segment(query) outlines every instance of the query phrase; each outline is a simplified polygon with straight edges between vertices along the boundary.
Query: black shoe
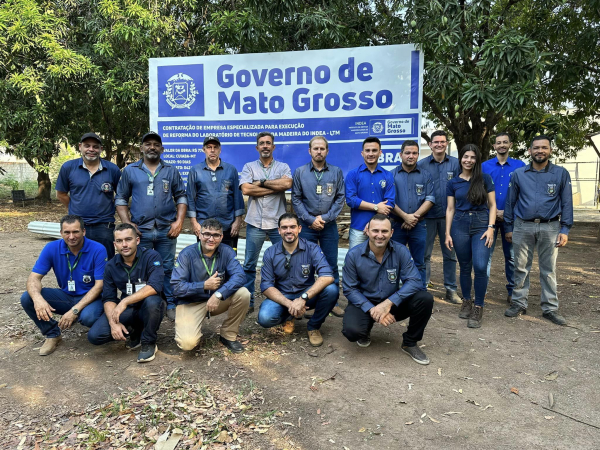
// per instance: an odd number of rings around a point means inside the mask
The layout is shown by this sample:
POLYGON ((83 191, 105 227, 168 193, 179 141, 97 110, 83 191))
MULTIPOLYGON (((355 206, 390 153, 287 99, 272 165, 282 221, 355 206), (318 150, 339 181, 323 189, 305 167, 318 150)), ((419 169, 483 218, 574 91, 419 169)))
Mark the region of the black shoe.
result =
POLYGON ((462 305, 461 309, 459 313, 459 318, 463 319, 467 319, 470 317, 473 307, 473 300, 471 299, 463 299, 462 301, 462 305))
POLYGON ((413 360, 419 364, 424 365, 429 365, 430 361, 424 352, 417 346, 408 347, 403 345, 401 349, 410 356, 413 360))
POLYGON ((507 303, 510 305, 512 302, 512 294, 509 294, 507 297, 507 303))
POLYGON ((255 308, 253 307, 255 306, 250 306, 248 309, 247 314, 245 315, 249 315, 253 313, 254 313, 255 308))
POLYGON ((510 307, 505 311, 504 315, 507 317, 516 317, 521 314, 526 314, 526 309, 516 304, 512 303, 510 307))
POLYGON ((141 345, 141 333, 136 333, 135 330, 130 330, 129 337, 125 345, 128 350, 133 350, 139 348, 141 345))
POLYGON ((467 326, 470 328, 480 328, 481 326, 482 319, 483 313, 483 307, 479 306, 473 306, 471 313, 470 317, 469 315, 467 326))
POLYGON ((446 289, 446 291, 445 300, 450 303, 455 304, 459 304, 461 303, 461 299, 456 291, 448 289, 446 289))
POLYGON ((365 338, 361 339, 358 339, 356 342, 359 347, 365 348, 369 346, 370 346, 371 342, 370 335, 365 338))
POLYGON ((157 348, 156 344, 143 344, 138 354, 137 362, 142 363, 151 361, 155 359, 157 348))
POLYGON ((555 324, 562 326, 566 325, 566 319, 555 311, 548 311, 543 313, 543 317, 548 320, 554 323, 555 324))
POLYGON ((167 309, 166 313, 166 317, 171 321, 174 322, 176 317, 176 309, 174 308, 170 308, 172 309, 167 309))
POLYGON ((233 353, 242 353, 246 350, 245 349, 241 343, 236 340, 232 341, 226 339, 220 336, 219 341, 233 353))

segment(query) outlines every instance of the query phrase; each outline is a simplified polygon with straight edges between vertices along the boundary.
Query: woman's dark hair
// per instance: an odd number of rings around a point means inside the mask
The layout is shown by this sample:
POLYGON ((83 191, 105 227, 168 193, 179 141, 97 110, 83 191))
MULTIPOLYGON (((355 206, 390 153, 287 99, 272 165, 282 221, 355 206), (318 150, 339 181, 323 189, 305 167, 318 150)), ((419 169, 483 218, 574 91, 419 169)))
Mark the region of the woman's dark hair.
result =
POLYGON ((479 148, 473 144, 467 144, 460 149, 459 154, 459 161, 461 165, 461 171, 462 169, 462 161, 463 157, 467 151, 475 152, 476 160, 471 172, 470 186, 468 191, 467 198, 472 205, 482 205, 487 202, 487 193, 481 168, 481 154, 479 148))

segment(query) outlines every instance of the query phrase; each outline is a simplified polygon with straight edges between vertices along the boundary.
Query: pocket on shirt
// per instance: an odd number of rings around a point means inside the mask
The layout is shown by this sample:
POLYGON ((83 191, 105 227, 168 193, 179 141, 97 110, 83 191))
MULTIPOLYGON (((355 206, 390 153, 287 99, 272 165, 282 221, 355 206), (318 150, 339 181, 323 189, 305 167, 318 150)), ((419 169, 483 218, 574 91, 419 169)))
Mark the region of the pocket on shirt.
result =
POLYGON ((87 287, 91 287, 95 283, 93 271, 89 270, 91 271, 82 271, 81 280, 82 283, 87 287))
POLYGON ((222 183, 221 191, 227 193, 232 192, 232 184, 231 180, 223 180, 222 183))

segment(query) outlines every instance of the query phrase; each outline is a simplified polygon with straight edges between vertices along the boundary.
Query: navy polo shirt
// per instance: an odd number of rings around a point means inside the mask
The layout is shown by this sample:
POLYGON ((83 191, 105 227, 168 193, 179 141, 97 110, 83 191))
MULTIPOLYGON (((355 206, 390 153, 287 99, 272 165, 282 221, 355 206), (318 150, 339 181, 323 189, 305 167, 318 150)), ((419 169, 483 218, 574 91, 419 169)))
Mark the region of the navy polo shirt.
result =
POLYGON ((514 171, 519 168, 526 165, 523 161, 515 159, 509 157, 505 164, 500 164, 497 157, 495 157, 482 163, 482 171, 490 175, 494 181, 495 189, 496 205, 498 210, 504 210, 508 192, 511 176, 514 171))
POLYGON ((531 164, 517 170, 513 173, 508 197, 505 207, 504 220, 507 232, 513 232, 514 218, 518 217, 524 220, 544 219, 546 220, 561 216, 560 221, 561 226, 560 233, 567 234, 573 224, 573 210, 572 191, 570 174, 566 169, 548 162, 545 168, 540 171, 535 170, 531 164))
POLYGON ((119 253, 107 263, 104 274, 104 280, 102 298, 103 302, 111 302, 118 303, 127 296, 127 281, 131 279, 132 289, 136 293, 136 285, 144 284, 152 287, 159 295, 162 291, 164 282, 164 271, 161 257, 155 250, 142 248, 138 246, 135 259, 132 266, 127 266, 124 262, 122 257, 119 253), (119 300, 117 290, 121 291, 121 296, 119 300), (131 272, 129 277, 125 268, 131 272), (133 264, 135 266, 132 271, 133 264))
POLYGON ((187 184, 188 217, 195 217, 200 224, 208 218, 215 218, 220 222, 224 230, 230 229, 236 217, 244 215, 245 210, 243 195, 239 187, 239 178, 237 170, 233 165, 220 161, 219 165, 214 172, 214 182, 212 172, 205 161, 194 166, 189 172, 187 184))
POLYGON ((172 165, 165 163, 161 160, 154 176, 146 167, 142 159, 125 168, 118 185, 115 203, 118 206, 127 206, 131 196, 131 220, 141 230, 149 230, 156 227, 160 229, 168 227, 176 220, 177 214, 176 204, 182 203, 187 204, 187 198, 184 183, 178 170, 172 165), (149 185, 153 185, 153 195, 148 195, 148 189, 149 185))
POLYGON ((260 287, 262 292, 271 287, 276 287, 284 296, 298 296, 310 288, 315 282, 315 273, 320 277, 333 277, 332 270, 319 246, 314 243, 299 237, 297 247, 291 255, 289 269, 285 269, 286 258, 290 255, 280 242, 268 248, 264 253, 260 287))
POLYGON ((311 225, 319 214, 326 223, 336 220, 343 207, 345 199, 345 184, 342 170, 338 167, 326 163, 322 171, 317 171, 311 162, 299 167, 294 172, 291 199, 295 212, 303 222, 311 225), (320 185, 320 194, 316 191, 320 185))
POLYGON ((65 162, 61 167, 54 190, 68 193, 70 197, 68 209, 69 214, 77 215, 83 218, 85 224, 108 223, 115 223, 115 208, 114 197, 121 176, 121 172, 117 165, 105 160, 100 159, 100 167, 92 176, 84 164, 83 157, 65 162))
POLYGON ((408 249, 403 245, 390 240, 386 249, 381 263, 378 262, 369 245, 369 241, 359 244, 348 251, 344 262, 342 285, 344 294, 349 302, 367 312, 376 305, 387 299, 397 306, 401 304, 403 300, 423 290, 423 282, 408 249))
POLYGON ((351 228, 362 231, 365 227, 371 218, 375 215, 375 211, 359 210, 359 207, 362 201, 377 204, 383 201, 389 206, 394 207, 395 193, 394 180, 391 173, 378 165, 373 173, 367 168, 366 163, 362 163, 359 167, 348 172, 346 179, 346 202, 351 209, 351 228))
POLYGON ((417 162, 419 169, 426 170, 431 176, 434 187, 435 204, 428 212, 426 217, 431 219, 438 218, 445 218, 447 203, 446 186, 448 181, 458 176, 461 171, 458 159, 452 156, 446 155, 443 161, 439 164, 431 155, 417 162))
MULTIPOLYGON (((471 204, 467 197, 471 182, 470 180, 466 180, 460 177, 456 177, 447 183, 447 196, 451 197, 455 197, 455 210, 463 212, 470 211, 484 211, 488 210, 488 205, 487 201, 480 205, 475 205, 471 204)), ((483 180, 486 192, 493 192, 495 189, 493 180, 489 174, 483 173, 483 180)))
POLYGON ((241 265, 237 260, 235 251, 229 245, 219 244, 213 256, 209 258, 201 254, 199 247, 201 243, 197 243, 184 248, 179 254, 172 273, 171 282, 176 303, 181 304, 205 302, 216 292, 220 292, 224 300, 230 297, 245 284, 245 275, 241 265), (224 275, 224 283, 215 291, 204 289, 204 283, 210 276, 202 261, 202 257, 210 270, 214 261, 213 275, 216 270, 219 275, 224 275))
POLYGON ((104 246, 90 239, 84 238, 84 244, 78 255, 82 254, 72 272, 72 278, 75 282, 75 291, 71 293, 68 289, 68 282, 71 276, 67 259, 68 257, 72 268, 77 258, 70 250, 63 239, 53 241, 49 243, 44 247, 37 260, 32 270, 32 272, 45 276, 51 269, 53 270, 60 289, 67 294, 71 296, 83 296, 95 285, 96 280, 103 280, 103 276, 107 258, 107 253, 104 246))
MULTIPOLYGON (((410 172, 406 172, 401 165, 392 170, 392 175, 394 179, 395 189, 395 203, 404 213, 411 214, 417 211, 425 201, 429 201, 435 204, 435 197, 433 189, 433 183, 430 173, 417 167, 410 172)), ((401 219, 394 215, 401 224, 401 219)))

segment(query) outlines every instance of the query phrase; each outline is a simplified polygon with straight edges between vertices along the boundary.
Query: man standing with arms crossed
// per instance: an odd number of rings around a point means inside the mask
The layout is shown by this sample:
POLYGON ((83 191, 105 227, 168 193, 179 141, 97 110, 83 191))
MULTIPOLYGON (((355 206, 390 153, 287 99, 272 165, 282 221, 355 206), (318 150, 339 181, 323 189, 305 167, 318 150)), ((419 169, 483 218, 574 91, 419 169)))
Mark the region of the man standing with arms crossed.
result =
MULTIPOLYGON (((293 176, 292 199, 294 210, 299 217, 301 226, 300 237, 319 245, 332 269, 335 285, 339 287, 338 254, 339 237, 336 220, 342 209, 345 198, 345 184, 342 170, 338 167, 329 164, 325 161, 328 154, 328 142, 324 136, 314 136, 309 143, 309 153, 312 159, 309 163, 296 169, 293 176)), ((344 312, 337 304, 331 312, 338 317, 342 317, 344 312)))
POLYGON ((419 155, 419 146, 417 142, 408 139, 402 145, 401 154, 402 164, 392 171, 396 193, 395 197, 396 203, 393 212, 394 224, 392 240, 404 245, 408 245, 411 255, 423 281, 423 289, 427 289, 424 258, 427 230, 422 220, 424 215, 431 209, 435 201, 431 176, 428 172, 417 167, 417 163, 419 155))
POLYGON ((163 149, 161 137, 153 131, 143 135, 141 149, 144 158, 124 168, 117 190, 116 208, 122 223, 132 223, 141 234, 140 247, 157 251, 163 260, 164 276, 164 292, 167 302, 167 316, 171 321, 175 320, 175 306, 170 280, 174 264, 177 238, 181 232, 187 209, 187 198, 184 184, 178 169, 160 160, 163 149), (129 215, 129 201, 131 197, 131 219, 129 215))
POLYGON ((462 302, 457 292, 456 277, 456 268, 457 260, 454 251, 449 249, 445 246, 446 212, 447 205, 446 186, 448 181, 460 174, 460 167, 458 159, 446 154, 448 139, 446 132, 439 130, 432 133, 430 145, 432 154, 418 162, 418 168, 429 172, 433 181, 435 201, 433 206, 426 215, 425 222, 427 233, 424 259, 426 270, 426 286, 430 285, 431 260, 436 234, 439 238, 443 259, 444 286, 446 291, 445 300, 456 305, 462 302))
POLYGON ((238 234, 241 226, 244 213, 244 202, 243 195, 239 188, 239 178, 236 168, 232 165, 222 161, 220 157, 221 151, 221 144, 219 138, 215 136, 209 136, 204 139, 203 149, 205 154, 205 161, 194 166, 189 172, 187 186, 188 212, 195 234, 199 241, 201 230, 201 223, 208 218, 215 218, 220 222, 223 228, 223 237, 222 244, 228 245, 237 251, 238 234))
POLYGON ((268 132, 260 132, 257 137, 257 144, 256 148, 260 156, 258 160, 244 164, 240 180, 240 188, 243 194, 248 196, 248 206, 245 220, 247 224, 245 258, 243 269, 246 277, 246 282, 245 286, 251 294, 249 313, 254 312, 254 299, 256 272, 256 267, 262 246, 267 236, 274 245, 282 240, 278 232, 278 218, 286 212, 286 204, 285 191, 292 187, 292 175, 289 166, 282 162, 274 160, 273 153, 275 149, 274 136, 268 132))
POLYGON ((368 137, 363 141, 362 152, 364 163, 349 172, 346 178, 346 201, 351 210, 351 222, 349 232, 349 249, 369 239, 366 234, 369 220, 377 213, 388 215, 394 207, 395 194, 394 181, 391 173, 377 164, 381 153, 381 141, 376 137, 368 137))
POLYGON ((512 146, 512 142, 508 133, 500 133, 496 135, 493 147, 496 152, 496 157, 482 163, 482 172, 491 176, 495 186, 496 205, 498 209, 496 219, 496 226, 488 264, 487 272, 488 280, 490 276, 493 253, 496 245, 497 236, 499 232, 501 233, 502 245, 505 262, 505 272, 507 283, 507 301, 510 305, 514 286, 514 255, 512 243, 508 242, 505 237, 506 233, 504 218, 504 211, 511 177, 514 171, 519 168, 526 165, 523 161, 515 159, 509 157, 509 153, 512 146))
POLYGON ((109 161, 101 159, 102 145, 101 139, 95 133, 86 133, 81 137, 79 148, 82 158, 65 162, 60 170, 56 185, 57 199, 68 208, 68 215, 77 215, 83 219, 85 226, 86 238, 98 242, 104 246, 109 260, 114 256, 113 233, 115 218, 115 192, 122 173, 118 166, 109 161))
POLYGON ((540 274, 541 292, 541 306, 544 318, 558 325, 566 325, 566 319, 557 313, 558 307, 556 272, 556 262, 559 247, 563 247, 567 244, 569 231, 573 224, 573 210, 571 180, 568 171, 562 167, 552 164, 549 160, 552 151, 550 138, 542 134, 534 138, 529 150, 532 160, 530 164, 514 172, 511 178, 510 189, 504 212, 504 218, 506 230, 505 240, 513 243, 515 259, 515 286, 513 293, 511 306, 505 312, 505 316, 514 317, 526 312, 530 285, 529 278, 533 257, 534 248, 537 248, 540 274))

